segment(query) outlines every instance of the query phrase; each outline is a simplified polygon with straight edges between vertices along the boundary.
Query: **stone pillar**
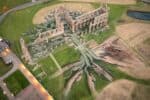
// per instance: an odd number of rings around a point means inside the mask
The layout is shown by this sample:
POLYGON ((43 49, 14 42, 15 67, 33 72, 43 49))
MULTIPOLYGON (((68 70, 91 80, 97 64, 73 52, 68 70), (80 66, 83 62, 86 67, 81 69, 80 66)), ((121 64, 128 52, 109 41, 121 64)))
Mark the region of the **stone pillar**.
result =
POLYGON ((32 0, 32 2, 36 2, 38 0, 32 0))
POLYGON ((26 60, 24 61, 26 61, 30 64, 34 63, 33 62, 30 54, 27 47, 23 38, 20 38, 20 43, 23 55, 22 57, 26 60))
POLYGON ((72 32, 75 32, 76 26, 74 22, 71 24, 72 32))
POLYGON ((92 32, 92 24, 90 22, 89 29, 89 33, 92 32))

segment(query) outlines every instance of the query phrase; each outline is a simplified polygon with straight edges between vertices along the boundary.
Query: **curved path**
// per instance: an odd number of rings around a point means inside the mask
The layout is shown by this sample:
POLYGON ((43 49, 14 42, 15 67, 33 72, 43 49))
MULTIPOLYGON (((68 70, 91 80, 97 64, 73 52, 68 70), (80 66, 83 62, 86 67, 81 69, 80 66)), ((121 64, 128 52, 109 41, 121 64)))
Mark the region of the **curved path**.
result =
POLYGON ((35 5, 46 2, 50 1, 48 0, 42 0, 34 2, 29 2, 15 7, 2 14, 0 17, 0 24, 8 14, 15 11, 27 8, 32 6, 35 5))

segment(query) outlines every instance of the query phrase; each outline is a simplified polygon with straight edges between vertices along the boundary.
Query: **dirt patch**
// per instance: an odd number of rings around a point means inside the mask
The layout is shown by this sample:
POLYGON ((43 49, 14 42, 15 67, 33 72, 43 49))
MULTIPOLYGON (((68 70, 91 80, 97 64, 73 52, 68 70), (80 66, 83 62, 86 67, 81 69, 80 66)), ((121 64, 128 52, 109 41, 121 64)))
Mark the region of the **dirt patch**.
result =
POLYGON ((114 82, 113 82, 104 88, 99 94, 96 99, 97 100, 149 100, 150 96, 150 94, 149 96, 150 87, 138 84, 128 80, 122 79, 123 80, 118 80, 114 82))
POLYGON ((150 24, 140 23, 128 23, 130 24, 125 24, 117 26, 116 31, 117 34, 123 39, 128 42, 130 46, 134 46, 142 42, 149 37, 150 37, 150 24))
POLYGON ((144 41, 148 39, 149 37, 150 39, 150 24, 142 23, 128 23, 130 24, 125 24, 117 26, 116 31, 116 32, 122 39, 128 43, 130 47, 134 48, 143 58, 150 66, 150 60, 149 62, 150 56, 150 45, 146 44, 144 44, 144 41))
POLYGON ((43 8, 37 12, 33 18, 33 24, 39 24, 45 22, 45 19, 44 19, 48 14, 50 10, 53 10, 61 6, 63 6, 68 9, 74 11, 79 11, 86 12, 90 11, 94 9, 91 4, 76 3, 60 3, 62 4, 58 4, 51 6, 43 8))
POLYGON ((112 36, 103 43, 94 48, 93 49, 93 50, 97 56, 102 57, 100 58, 106 62, 114 64, 118 64, 116 65, 120 66, 119 69, 136 78, 145 79, 150 79, 150 67, 146 67, 143 61, 141 61, 140 56, 135 53, 122 39, 117 36, 112 36), (111 47, 110 51, 109 52, 107 48, 109 48, 111 47))
POLYGON ((130 4, 136 4, 136 0, 60 0, 63 1, 71 1, 84 2, 99 2, 104 3, 117 4, 127 5, 130 4))

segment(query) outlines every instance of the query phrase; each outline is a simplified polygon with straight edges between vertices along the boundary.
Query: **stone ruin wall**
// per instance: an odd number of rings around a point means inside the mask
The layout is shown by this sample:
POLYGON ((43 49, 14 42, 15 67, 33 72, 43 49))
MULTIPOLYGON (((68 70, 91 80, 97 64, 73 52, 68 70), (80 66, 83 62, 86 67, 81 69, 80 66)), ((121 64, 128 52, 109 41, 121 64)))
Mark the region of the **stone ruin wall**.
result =
POLYGON ((88 32, 92 32, 98 29, 101 29, 102 32, 106 27, 107 29, 108 23, 108 10, 107 6, 103 6, 99 8, 90 12, 84 14, 78 17, 77 16, 74 20, 69 14, 69 10, 68 10, 63 7, 58 8, 53 11, 54 12, 54 16, 56 21, 56 29, 45 31, 47 32, 40 33, 38 38, 35 41, 35 43, 39 43, 45 40, 48 40, 49 38, 53 38, 60 35, 63 35, 65 30, 64 29, 64 25, 62 21, 61 22, 62 17, 67 23, 70 27, 71 31, 75 33, 77 32, 81 32, 84 30, 80 30, 86 26, 88 26, 88 32))
MULTIPOLYGON (((64 37, 65 30, 63 21, 61 20, 65 20, 70 27, 70 30, 76 33, 84 31, 80 29, 84 28, 82 27, 88 26, 88 30, 87 33, 92 32, 99 29, 103 29, 107 27, 108 21, 108 8, 106 7, 101 7, 97 9, 92 11, 79 16, 74 19, 73 18, 69 13, 69 11, 62 7, 59 8, 54 10, 53 11, 54 16, 56 23, 56 28, 40 33, 38 37, 33 43, 32 42, 33 46, 35 45, 39 45, 40 47, 41 43, 47 42, 45 43, 54 42, 52 43, 56 45, 56 47, 67 41, 67 37, 64 37)), ((28 63, 29 61, 29 65, 32 61, 32 58, 25 43, 23 39, 20 39, 21 49, 22 47, 23 56, 28 63)), ((42 51, 41 52, 42 54, 42 51)))
POLYGON ((91 32, 97 30, 99 28, 103 29, 104 28, 107 26, 108 22, 108 10, 107 6, 105 7, 101 7, 95 10, 84 14, 76 18, 76 19, 73 23, 72 28, 73 26, 72 30, 73 32, 77 32, 78 31, 84 27, 88 25, 89 27, 88 33, 89 32, 91 32))
POLYGON ((40 33, 38 38, 33 42, 35 43, 39 43, 43 41, 48 41, 48 39, 57 37, 58 36, 65 34, 64 33, 64 26, 63 21, 62 23, 60 16, 59 18, 60 14, 60 12, 59 14, 57 8, 56 11, 53 13, 55 13, 54 18, 55 16, 56 25, 56 29, 49 30, 45 32, 40 33))
POLYGON ((25 42, 23 38, 20 38, 20 43, 22 51, 22 55, 23 53, 22 58, 26 60, 24 61, 26 61, 31 64, 33 63, 32 58, 29 51, 28 52, 27 44, 26 46, 25 42))

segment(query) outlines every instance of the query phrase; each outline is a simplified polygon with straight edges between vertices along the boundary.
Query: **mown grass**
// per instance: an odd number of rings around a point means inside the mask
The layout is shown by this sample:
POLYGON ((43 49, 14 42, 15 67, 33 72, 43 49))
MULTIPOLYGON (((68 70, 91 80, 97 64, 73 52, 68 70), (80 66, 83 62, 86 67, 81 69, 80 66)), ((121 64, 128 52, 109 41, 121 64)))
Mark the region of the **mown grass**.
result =
MULTIPOLYGON (((55 100, 61 100, 63 95, 62 93, 64 88, 65 81, 63 76, 62 75, 54 79, 49 80, 49 78, 52 74, 58 70, 56 66, 50 57, 48 57, 44 59, 39 62, 39 64, 43 65, 42 66, 42 69, 48 74, 46 78, 43 81, 42 79, 42 83, 47 89, 54 97, 55 98, 57 99, 55 100)), ((64 45, 62 46, 61 46, 54 51, 53 54, 56 59, 61 66, 62 67, 63 67, 67 64, 77 61, 79 58, 79 53, 72 48, 67 46, 68 45, 64 45)))
POLYGON ((29 2, 31 2, 31 0, 0 0, 0 12, 4 12, 16 6, 29 2))
POLYGON ((7 96, 3 94, 3 91, 0 87, 0 100, 8 100, 7 96))
POLYGON ((14 95, 16 95, 29 85, 29 83, 22 73, 19 71, 14 72, 11 76, 10 76, 4 80, 7 85, 7 86, 14 95))
POLYGON ((1 58, 0 61, 0 76, 2 76, 3 75, 11 69, 11 66, 7 65, 6 66, 2 60, 1 58))

